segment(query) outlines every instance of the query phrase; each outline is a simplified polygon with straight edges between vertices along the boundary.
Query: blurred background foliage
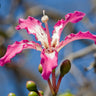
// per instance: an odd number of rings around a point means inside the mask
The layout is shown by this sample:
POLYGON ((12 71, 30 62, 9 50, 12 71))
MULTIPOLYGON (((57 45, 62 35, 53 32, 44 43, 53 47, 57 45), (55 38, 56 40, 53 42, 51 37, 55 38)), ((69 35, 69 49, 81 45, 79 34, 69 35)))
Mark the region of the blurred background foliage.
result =
MULTIPOLYGON (((18 23, 18 19, 21 18, 26 18, 30 16, 34 17, 40 20, 42 16, 42 9, 46 10, 46 14, 48 15, 50 19, 48 23, 49 25, 50 34, 52 35, 52 32, 54 24, 58 21, 58 19, 64 18, 65 14, 73 12, 77 10, 77 11, 81 11, 86 13, 86 15, 83 20, 76 24, 68 24, 63 31, 61 36, 61 40, 64 40, 65 36, 71 33, 76 33, 79 31, 88 31, 88 29, 91 33, 96 34, 96 0, 0 0, 0 57, 1 57, 5 54, 7 46, 10 44, 14 43, 15 41, 19 41, 23 39, 33 40, 36 41, 34 37, 35 36, 30 35, 29 36, 25 30, 19 31, 15 31, 15 27, 18 23)), ((59 94, 60 94, 69 90, 70 90, 72 94, 75 94, 75 96, 96 96, 96 81, 95 83, 96 77, 96 73, 95 75, 96 69, 96 48, 95 44, 92 43, 95 43, 89 40, 81 40, 79 41, 73 41, 75 42, 69 44, 65 47, 59 52, 58 64, 61 64, 60 63, 63 59, 68 58, 70 59, 72 63, 72 67, 70 71, 63 79, 59 90, 59 94)), ((45 92, 45 96, 50 96, 50 92, 48 88, 47 82, 43 80, 38 71, 38 66, 40 62, 40 52, 38 52, 34 50, 25 50, 20 54, 16 55, 12 60, 11 63, 6 64, 4 67, 0 67, 0 96, 7 96, 9 92, 13 92, 16 93, 16 96, 27 96, 28 92, 26 88, 26 81, 28 80, 32 80, 36 82, 38 86, 38 88, 43 90, 45 92)), ((56 72, 57 78, 59 73, 59 68, 57 68, 57 74, 56 72)), ((71 95, 66 95, 63 94, 58 96, 73 96, 71 95)))

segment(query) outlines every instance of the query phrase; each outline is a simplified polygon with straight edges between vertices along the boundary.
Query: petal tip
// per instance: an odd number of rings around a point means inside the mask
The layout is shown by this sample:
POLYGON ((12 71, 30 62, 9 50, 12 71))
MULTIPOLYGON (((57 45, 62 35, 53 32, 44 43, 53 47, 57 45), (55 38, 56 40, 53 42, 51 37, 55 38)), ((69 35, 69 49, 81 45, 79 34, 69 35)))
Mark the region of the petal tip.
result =
POLYGON ((19 19, 19 24, 24 22, 24 19, 22 18, 19 19))
POLYGON ((74 11, 74 13, 70 13, 66 15, 65 16, 65 21, 70 21, 68 22, 76 23, 83 19, 83 18, 85 15, 85 13, 78 11, 74 11))
POLYGON ((5 64, 0 58, 0 66, 4 66, 5 64))
POLYGON ((19 25, 15 27, 16 30, 20 30, 21 28, 20 29, 19 25))

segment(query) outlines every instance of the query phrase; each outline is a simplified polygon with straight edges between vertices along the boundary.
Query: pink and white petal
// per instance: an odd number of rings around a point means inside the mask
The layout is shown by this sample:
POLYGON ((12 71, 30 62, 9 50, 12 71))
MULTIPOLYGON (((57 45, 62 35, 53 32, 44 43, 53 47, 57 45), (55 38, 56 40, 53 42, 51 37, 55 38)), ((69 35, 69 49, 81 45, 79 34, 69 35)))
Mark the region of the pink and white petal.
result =
POLYGON ((30 43, 28 40, 23 40, 19 42, 17 41, 13 44, 12 45, 8 45, 7 51, 5 55, 1 58, 0 59, 0 66, 2 66, 9 62, 10 62, 11 59, 17 54, 21 52, 22 52, 23 49, 30 49, 43 50, 39 48, 41 48, 41 46, 40 45, 36 43, 31 41, 30 43))
POLYGON ((78 21, 82 20, 85 15, 85 13, 78 11, 73 12, 75 13, 70 13, 66 15, 65 16, 65 20, 68 24, 68 22, 75 23, 80 22, 78 21))
POLYGON ((57 51, 60 51, 61 47, 62 48, 69 43, 76 40, 83 39, 90 39, 94 41, 96 45, 96 35, 91 34, 89 31, 85 32, 80 32, 82 31, 79 32, 76 34, 71 33, 70 35, 66 36, 65 40, 60 42, 60 43, 56 48, 57 51))
POLYGON ((71 22, 72 23, 76 23, 83 19, 83 18, 85 15, 85 13, 77 11, 73 12, 75 13, 70 13, 66 15, 65 16, 65 20, 62 19, 57 22, 54 27, 52 39, 51 45, 55 47, 56 46, 59 44, 60 36, 62 31, 66 25, 67 23, 71 22))
POLYGON ((41 54, 41 62, 43 69, 42 75, 43 79, 48 80, 49 77, 52 72, 53 69, 57 67, 58 57, 58 52, 56 51, 54 51, 51 53, 44 52, 47 50, 43 50, 41 54))
POLYGON ((52 33, 53 33, 52 38, 51 45, 52 47, 56 47, 59 43, 60 38, 62 30, 63 30, 65 21, 62 19, 60 20, 55 24, 54 29, 52 33))
POLYGON ((39 51, 42 51, 42 46, 38 43, 33 42, 35 41, 29 41, 28 43, 23 46, 27 47, 27 49, 35 49, 39 51))
POLYGON ((44 28, 42 27, 42 23, 38 20, 34 18, 29 16, 28 18, 24 20, 25 19, 19 19, 19 25, 15 28, 18 30, 22 29, 26 29, 28 33, 28 34, 32 34, 35 35, 36 39, 42 43, 43 47, 48 47, 48 38, 44 28))

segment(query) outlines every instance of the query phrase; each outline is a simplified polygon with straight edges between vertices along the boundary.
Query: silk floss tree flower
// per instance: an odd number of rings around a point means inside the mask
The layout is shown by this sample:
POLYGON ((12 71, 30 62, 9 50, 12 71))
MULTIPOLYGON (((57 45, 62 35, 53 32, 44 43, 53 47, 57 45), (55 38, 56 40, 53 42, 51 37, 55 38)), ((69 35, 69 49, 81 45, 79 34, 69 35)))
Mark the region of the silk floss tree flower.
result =
POLYGON ((45 24, 45 28, 43 28, 42 23, 38 20, 34 18, 29 16, 27 19, 21 19, 20 17, 19 21, 19 25, 15 28, 18 30, 22 29, 26 29, 28 34, 32 34, 35 35, 36 39, 41 42, 41 45, 37 43, 36 43, 33 41, 23 40, 19 42, 17 41, 13 44, 8 46, 6 54, 0 59, 0 66, 2 66, 7 63, 11 61, 9 60, 14 57, 17 54, 21 52, 23 51, 21 50, 28 49, 35 49, 39 51, 41 51, 41 63, 43 70, 42 75, 43 79, 48 80, 49 77, 52 72, 52 70, 56 68, 58 64, 57 65, 58 59, 58 53, 60 50, 62 48, 69 43, 76 40, 83 39, 91 39, 96 42, 96 35, 92 35, 89 31, 85 32, 81 32, 81 30, 79 33, 75 34, 72 33, 65 37, 64 41, 61 41, 60 43, 60 37, 61 33, 64 28, 69 22, 74 23, 76 23, 83 19, 83 18, 85 15, 86 14, 78 11, 73 12, 75 13, 70 13, 66 15, 65 14, 65 19, 62 19, 57 22, 54 27, 52 38, 50 36, 47 22, 49 18, 48 17, 48 16, 44 14, 44 15, 41 19, 41 21, 45 24))

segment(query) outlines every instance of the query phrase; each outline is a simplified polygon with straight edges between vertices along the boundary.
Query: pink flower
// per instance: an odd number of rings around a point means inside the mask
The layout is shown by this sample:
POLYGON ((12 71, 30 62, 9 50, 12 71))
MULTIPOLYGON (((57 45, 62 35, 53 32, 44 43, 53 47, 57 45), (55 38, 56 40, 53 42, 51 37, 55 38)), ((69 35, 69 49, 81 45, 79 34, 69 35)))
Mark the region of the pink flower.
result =
POLYGON ((41 24, 41 22, 34 18, 29 16, 26 20, 24 19, 19 19, 19 25, 15 28, 18 30, 22 29, 26 29, 28 33, 28 34, 32 34, 35 35, 36 39, 41 42, 41 45, 32 41, 24 40, 23 40, 19 42, 17 41, 13 44, 8 46, 6 54, 0 59, 0 65, 2 66, 7 63, 11 61, 9 60, 14 57, 17 54, 21 52, 22 52, 23 49, 35 49, 41 51, 41 63, 43 68, 42 77, 46 80, 47 80, 52 72, 53 69, 57 67, 58 58, 58 54, 59 50, 69 43, 75 40, 84 39, 91 39, 95 41, 96 43, 96 35, 92 35, 89 31, 85 32, 81 32, 81 30, 79 33, 75 34, 71 33, 73 34, 68 35, 65 39, 65 40, 60 42, 59 39, 60 41, 60 36, 62 31, 66 25, 66 24, 70 22, 72 23, 76 23, 83 19, 83 18, 85 15, 84 13, 77 11, 73 12, 75 13, 70 13, 65 16, 65 20, 62 19, 57 22, 54 27, 52 38, 50 36, 48 28, 47 21, 45 20, 46 21, 45 23, 44 21, 46 29, 45 27, 44 29, 41 24))

